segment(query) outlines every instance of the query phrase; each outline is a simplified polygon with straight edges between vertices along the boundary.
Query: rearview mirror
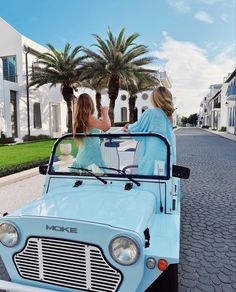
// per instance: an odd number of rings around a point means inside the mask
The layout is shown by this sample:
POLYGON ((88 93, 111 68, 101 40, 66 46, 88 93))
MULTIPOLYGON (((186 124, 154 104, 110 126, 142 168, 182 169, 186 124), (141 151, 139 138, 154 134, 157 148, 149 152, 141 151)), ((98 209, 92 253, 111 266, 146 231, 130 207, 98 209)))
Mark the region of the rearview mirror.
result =
POLYGON ((109 141, 111 142, 105 142, 105 147, 113 147, 111 148, 115 147, 119 147, 119 142, 113 141, 109 141))
POLYGON ((48 167, 48 165, 40 165, 39 168, 39 173, 42 175, 46 175, 48 167))
POLYGON ((176 165, 172 165, 172 176, 175 177, 181 178, 184 179, 188 179, 190 175, 190 169, 186 167, 176 165))

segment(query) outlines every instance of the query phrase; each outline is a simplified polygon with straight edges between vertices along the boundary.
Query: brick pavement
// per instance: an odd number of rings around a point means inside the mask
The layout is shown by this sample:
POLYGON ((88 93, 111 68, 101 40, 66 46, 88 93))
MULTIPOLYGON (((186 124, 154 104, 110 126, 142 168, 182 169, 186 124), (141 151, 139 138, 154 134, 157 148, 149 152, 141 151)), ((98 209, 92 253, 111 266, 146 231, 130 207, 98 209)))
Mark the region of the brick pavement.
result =
POLYGON ((230 292, 236 291, 236 209, 235 203, 236 183, 236 143, 221 137, 196 128, 181 129, 176 132, 177 146, 177 163, 191 168, 191 179, 182 182, 181 228, 181 255, 179 269, 179 282, 180 292, 215 291, 230 292))

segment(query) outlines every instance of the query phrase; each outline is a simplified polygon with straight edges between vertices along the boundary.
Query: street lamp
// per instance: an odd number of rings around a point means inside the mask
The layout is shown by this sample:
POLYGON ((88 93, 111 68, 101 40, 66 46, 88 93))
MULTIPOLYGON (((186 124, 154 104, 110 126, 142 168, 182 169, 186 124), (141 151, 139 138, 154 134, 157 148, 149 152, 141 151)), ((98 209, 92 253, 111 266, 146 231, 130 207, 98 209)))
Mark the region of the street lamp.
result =
POLYGON ((25 50, 25 58, 26 74, 26 91, 27 107, 27 116, 28 132, 28 136, 30 136, 30 116, 29 99, 29 88, 28 71, 28 54, 29 52, 28 47, 25 46, 24 48, 25 50))

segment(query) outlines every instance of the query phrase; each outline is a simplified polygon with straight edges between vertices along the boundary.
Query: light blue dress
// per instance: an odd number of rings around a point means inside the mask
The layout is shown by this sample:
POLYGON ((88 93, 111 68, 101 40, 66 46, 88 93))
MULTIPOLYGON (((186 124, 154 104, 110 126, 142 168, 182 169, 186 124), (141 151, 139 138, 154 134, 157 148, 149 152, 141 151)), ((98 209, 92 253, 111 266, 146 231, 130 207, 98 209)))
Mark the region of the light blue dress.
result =
MULTIPOLYGON (((84 137, 78 148, 78 151, 75 159, 72 165, 72 167, 79 168, 89 168, 87 167, 95 163, 98 167, 100 166, 105 167, 105 163, 103 160, 102 155, 100 149, 100 139, 97 137, 84 137)), ((101 133, 98 129, 94 128, 90 130, 89 129, 89 134, 97 133, 101 133)))
MULTIPOLYGON (((172 126, 167 116, 163 110, 159 108, 155 108, 151 109, 147 109, 142 115, 138 121, 128 126, 128 132, 148 132, 160 134, 166 138, 170 144, 171 150, 171 163, 174 164, 176 159, 175 148, 175 140, 172 126)), ((138 174, 149 175, 154 175, 154 161, 166 161, 167 150, 166 146, 163 141, 157 138, 153 137, 141 137, 137 139, 141 144, 139 148, 139 159, 138 174)))

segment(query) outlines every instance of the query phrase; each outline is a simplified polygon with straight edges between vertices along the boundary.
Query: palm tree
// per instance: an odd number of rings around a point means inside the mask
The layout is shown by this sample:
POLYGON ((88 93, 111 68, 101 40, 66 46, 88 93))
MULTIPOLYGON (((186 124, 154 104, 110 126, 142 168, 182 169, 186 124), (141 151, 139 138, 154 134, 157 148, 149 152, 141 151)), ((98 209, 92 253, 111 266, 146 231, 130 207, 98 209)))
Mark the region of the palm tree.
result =
POLYGON ((93 75, 97 77, 108 81, 108 93, 110 101, 109 106, 109 113, 111 120, 113 126, 114 123, 114 112, 115 102, 118 96, 119 90, 121 83, 128 85, 131 84, 136 85, 140 77, 144 73, 153 73, 157 71, 142 67, 151 63, 155 59, 151 57, 143 57, 148 51, 147 47, 143 45, 138 45, 134 43, 139 34, 135 33, 127 37, 124 36, 125 28, 123 28, 118 35, 118 38, 114 37, 110 29, 108 29, 108 39, 104 40, 97 35, 94 35, 97 43, 93 45, 98 48, 98 52, 95 52, 87 48, 82 48, 88 59, 87 68, 92 68, 93 75))
MULTIPOLYGON (((101 95, 101 91, 107 87, 107 84, 104 79, 100 80, 94 77, 90 77, 92 78, 87 78, 80 82, 81 86, 83 86, 89 88, 96 91, 95 98, 96 102, 97 116, 98 118, 101 117, 101 101, 102 97, 101 95)), ((83 74, 85 73, 83 68, 82 70, 83 74)))
POLYGON ((73 102, 75 98, 74 91, 79 85, 78 81, 78 77, 80 70, 80 66, 85 58, 85 56, 78 57, 78 53, 80 52, 82 48, 81 46, 76 46, 71 52, 71 46, 68 42, 65 46, 63 51, 61 52, 54 48, 54 46, 50 44, 47 44, 49 51, 45 53, 39 54, 37 56, 38 58, 36 67, 32 68, 31 76, 29 86, 35 86, 38 88, 45 84, 50 84, 50 87, 60 84, 61 88, 61 92, 65 101, 67 105, 67 124, 68 132, 72 132, 72 112, 73 102))
POLYGON ((136 85, 132 84, 128 85, 128 87, 121 85, 121 87, 123 90, 127 90, 129 93, 129 101, 128 99, 129 107, 129 122, 131 123, 135 122, 135 118, 134 120, 135 114, 135 106, 137 97, 137 93, 142 92, 147 90, 151 90, 157 86, 158 86, 159 81, 154 74, 146 73, 144 73, 138 77, 140 78, 138 81, 136 85))

